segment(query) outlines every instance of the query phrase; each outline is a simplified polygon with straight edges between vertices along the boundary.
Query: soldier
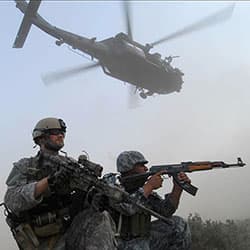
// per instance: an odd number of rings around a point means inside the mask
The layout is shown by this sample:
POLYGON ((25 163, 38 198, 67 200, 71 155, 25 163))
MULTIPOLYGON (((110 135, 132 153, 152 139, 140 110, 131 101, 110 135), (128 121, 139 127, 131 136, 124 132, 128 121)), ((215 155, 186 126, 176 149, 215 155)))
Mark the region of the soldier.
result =
MULTIPOLYGON (((187 223, 181 218, 177 216, 172 216, 177 208, 181 197, 182 189, 173 180, 173 188, 171 193, 165 195, 164 200, 154 191, 161 187, 163 180, 161 176, 162 173, 157 173, 149 178, 142 188, 137 188, 129 187, 130 195, 137 199, 156 212, 168 218, 168 222, 167 223, 161 220, 155 220, 151 222, 151 216, 130 204, 123 203, 119 204, 113 204, 111 213, 117 225, 118 245, 118 249, 123 250, 159 250, 163 249, 174 250, 185 250, 190 249, 191 239, 191 234, 187 223)), ((120 172, 122 177, 135 174, 144 173, 149 169, 145 166, 148 162, 140 152, 134 151, 124 151, 117 157, 117 170, 120 172)), ((118 175, 112 173, 104 176, 104 178, 107 182, 115 185, 118 180, 118 175)), ((185 173, 180 173, 178 176, 179 179, 186 182, 191 182, 185 173)))
POLYGON ((95 250, 100 249, 111 250, 116 249, 115 245, 114 230, 115 226, 110 216, 106 211, 102 212, 97 212, 93 210, 87 205, 86 198, 86 193, 78 190, 69 190, 67 183, 69 183, 70 173, 65 169, 56 169, 51 162, 46 159, 45 154, 54 155, 64 160, 68 157, 59 154, 59 150, 64 146, 64 141, 66 130, 66 125, 62 119, 54 118, 46 118, 39 121, 36 125, 32 134, 34 142, 38 145, 40 149, 36 157, 24 158, 15 163, 6 183, 8 188, 4 198, 6 207, 9 214, 7 217, 7 222, 11 228, 14 237, 20 249, 31 250, 49 249, 64 250, 76 249, 87 250, 95 250))

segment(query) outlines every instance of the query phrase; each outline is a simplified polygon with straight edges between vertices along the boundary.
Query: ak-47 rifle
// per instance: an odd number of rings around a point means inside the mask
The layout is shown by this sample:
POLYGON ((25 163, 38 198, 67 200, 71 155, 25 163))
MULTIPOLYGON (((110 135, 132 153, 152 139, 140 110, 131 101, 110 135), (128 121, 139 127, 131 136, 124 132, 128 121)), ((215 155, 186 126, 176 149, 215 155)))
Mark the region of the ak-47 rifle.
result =
POLYGON ((50 155, 50 154, 43 153, 43 157, 48 160, 52 162, 56 169, 65 168, 71 173, 69 177, 69 185, 71 190, 75 190, 77 189, 86 192, 90 191, 93 187, 99 193, 107 197, 111 200, 118 203, 121 202, 128 202, 149 213, 157 218, 169 223, 169 221, 163 216, 152 210, 144 205, 139 201, 135 199, 127 192, 117 186, 109 184, 102 179, 100 179, 103 169, 100 165, 93 162, 89 161, 85 155, 81 155, 78 159, 78 161, 67 157, 63 158, 59 156, 50 155))
POLYGON ((217 168, 243 167, 246 164, 240 159, 242 158, 237 158, 237 163, 233 164, 227 164, 222 161, 216 161, 212 162, 212 161, 189 162, 183 162, 179 164, 159 165, 155 165, 150 168, 149 172, 122 177, 120 177, 120 181, 127 191, 129 192, 143 186, 146 181, 147 181, 148 177, 153 175, 161 171, 166 171, 165 175, 166 174, 173 177, 173 178, 178 185, 187 192, 194 196, 197 192, 198 188, 188 183, 180 181, 177 176, 179 172, 191 172, 209 170, 217 168))

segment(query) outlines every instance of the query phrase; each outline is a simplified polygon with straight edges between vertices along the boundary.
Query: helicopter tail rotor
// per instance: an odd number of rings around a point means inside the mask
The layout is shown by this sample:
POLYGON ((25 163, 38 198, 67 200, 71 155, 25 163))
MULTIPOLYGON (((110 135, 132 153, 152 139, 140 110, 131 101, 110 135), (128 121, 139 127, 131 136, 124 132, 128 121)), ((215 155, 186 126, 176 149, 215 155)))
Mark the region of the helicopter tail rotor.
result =
POLYGON ((41 0, 31 1, 27 5, 26 1, 20 1, 15 0, 16 4, 16 7, 21 9, 20 10, 24 13, 24 16, 13 45, 13 48, 22 48, 30 30, 32 23, 32 19, 36 14, 41 3, 41 0))
POLYGON ((235 6, 235 3, 234 3, 221 10, 218 11, 213 14, 206 17, 197 22, 185 27, 182 29, 160 39, 150 44, 150 46, 154 46, 167 41, 174 39, 193 32, 200 30, 207 27, 212 26, 227 20, 231 17, 235 6))
POLYGON ((91 69, 95 68, 101 65, 100 64, 98 61, 98 63, 81 66, 76 67, 64 70, 53 72, 48 73, 44 75, 42 75, 42 79, 45 85, 50 85, 57 82, 73 76, 77 74, 79 74, 91 69))

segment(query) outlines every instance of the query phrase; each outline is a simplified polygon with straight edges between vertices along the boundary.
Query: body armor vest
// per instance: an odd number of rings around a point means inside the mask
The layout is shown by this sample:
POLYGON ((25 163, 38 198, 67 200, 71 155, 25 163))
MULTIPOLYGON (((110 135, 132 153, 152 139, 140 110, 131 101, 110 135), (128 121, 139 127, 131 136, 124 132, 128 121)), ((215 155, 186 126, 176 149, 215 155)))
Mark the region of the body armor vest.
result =
MULTIPOLYGON (((33 208, 20 214, 21 217, 32 226, 37 236, 42 237, 46 237, 52 234, 63 232, 70 224, 72 220, 77 213, 83 209, 84 205, 84 200, 86 195, 84 192, 76 190, 70 193, 60 194, 52 194, 49 190, 43 194, 43 198, 42 202, 33 208)), ((55 171, 52 163, 44 160, 43 159, 42 155, 38 154, 37 156, 30 158, 30 163, 26 173, 27 179, 27 183, 40 180, 46 177, 55 171)))
POLYGON ((118 234, 120 238, 127 240, 138 237, 148 237, 150 233, 151 221, 151 216, 150 214, 142 213, 137 213, 131 216, 126 216, 114 211, 113 216, 112 216, 115 221, 116 225, 118 229, 118 234))

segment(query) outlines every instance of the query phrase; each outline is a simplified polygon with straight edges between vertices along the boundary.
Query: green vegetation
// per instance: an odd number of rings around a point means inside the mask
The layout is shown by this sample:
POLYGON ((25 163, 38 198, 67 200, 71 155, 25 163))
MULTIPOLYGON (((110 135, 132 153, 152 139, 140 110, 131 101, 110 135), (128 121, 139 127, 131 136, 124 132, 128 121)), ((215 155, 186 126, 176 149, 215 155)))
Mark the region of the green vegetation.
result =
POLYGON ((196 214, 194 215, 190 214, 188 218, 188 222, 192 233, 192 246, 191 250, 250 250, 250 219, 243 220, 239 221, 230 220, 226 220, 226 222, 206 220, 204 222, 200 216, 201 215, 196 214))

